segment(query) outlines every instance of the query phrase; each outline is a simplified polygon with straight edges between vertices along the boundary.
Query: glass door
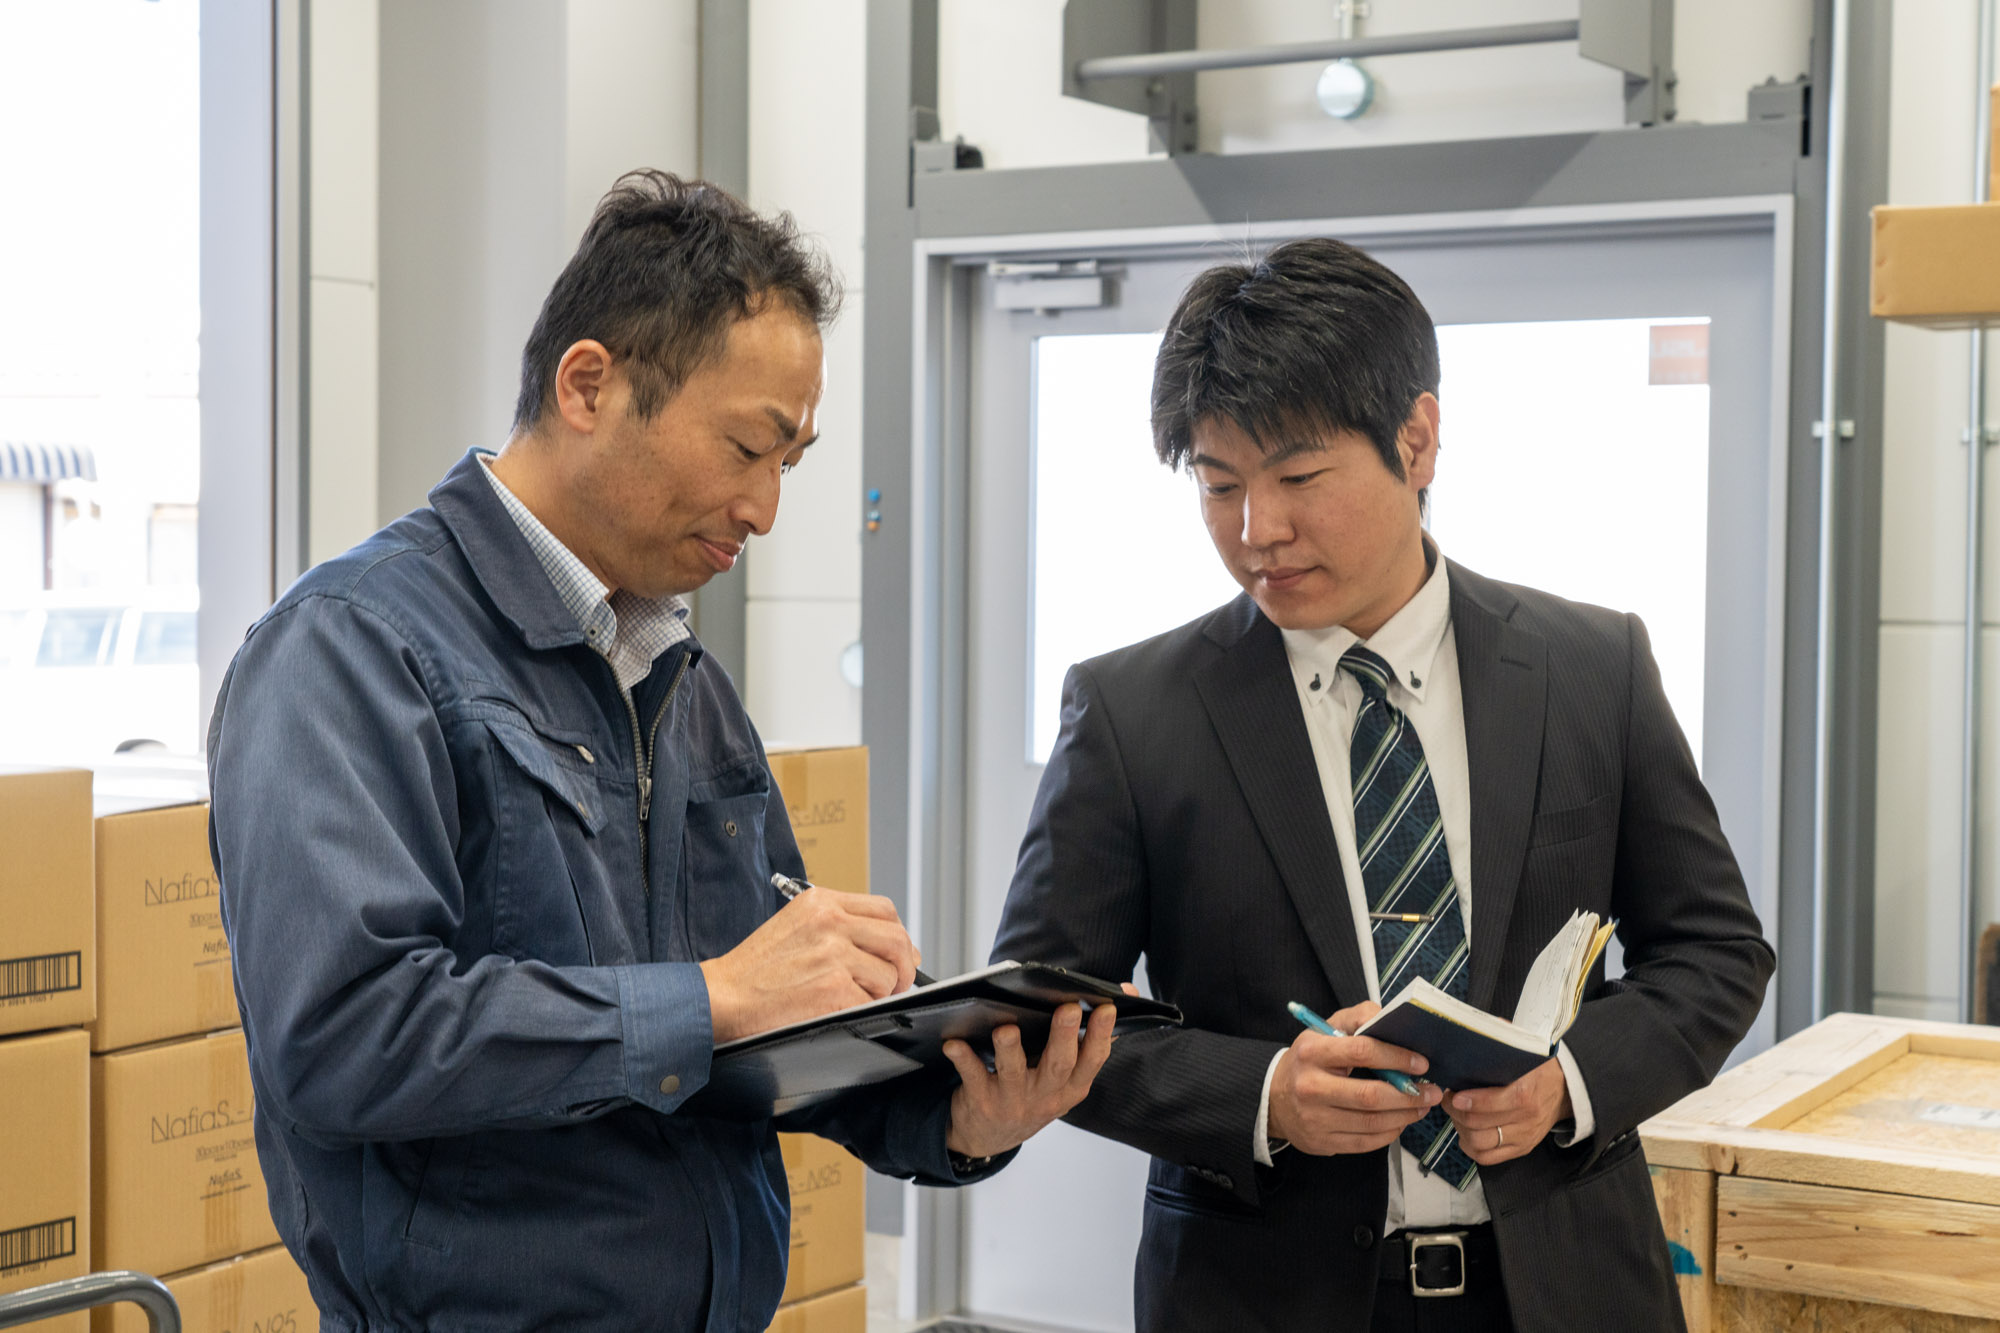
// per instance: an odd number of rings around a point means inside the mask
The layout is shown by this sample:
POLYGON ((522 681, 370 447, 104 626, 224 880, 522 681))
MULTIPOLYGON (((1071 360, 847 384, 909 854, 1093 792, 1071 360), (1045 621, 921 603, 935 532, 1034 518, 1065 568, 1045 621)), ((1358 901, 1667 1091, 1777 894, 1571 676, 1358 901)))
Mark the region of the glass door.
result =
MULTIPOLYGON (((1774 932, 1780 577, 1781 430, 1774 414, 1774 247, 1770 220, 1360 241, 1412 283, 1440 328, 1442 443, 1430 528, 1448 558, 1493 577, 1640 614, 1648 624, 1673 707, 1695 750, 1768 931, 1774 932)), ((1237 594, 1202 529, 1193 480, 1154 461, 1148 421, 1152 357, 1171 307, 1196 272, 1244 254, 1240 248, 1127 258, 1103 307, 1038 313, 995 299, 996 279, 976 274, 971 322, 966 882, 967 958, 984 959, 994 935, 1036 785, 1057 731, 1061 681, 1070 663, 1181 625, 1237 594)), ((1058 1124, 1029 1144, 1015 1165, 965 1198, 965 1307, 968 1313, 1082 1330, 1131 1327, 1130 1267, 1137 1243, 1146 1164, 1140 1153, 1058 1124)), ((1774 1020, 1768 1006, 1739 1057, 1770 1044, 1774 1020)))

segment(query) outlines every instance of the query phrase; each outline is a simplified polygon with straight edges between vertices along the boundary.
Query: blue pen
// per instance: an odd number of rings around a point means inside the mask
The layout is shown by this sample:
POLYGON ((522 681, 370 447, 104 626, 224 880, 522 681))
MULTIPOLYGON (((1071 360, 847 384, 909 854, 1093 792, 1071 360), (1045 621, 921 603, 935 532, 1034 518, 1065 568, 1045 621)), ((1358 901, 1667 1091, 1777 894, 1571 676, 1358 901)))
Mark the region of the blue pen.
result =
MULTIPOLYGON (((1352 1035, 1338 1030, 1307 1007, 1295 1001, 1290 1001, 1287 1006, 1288 1012, 1303 1025, 1314 1031, 1328 1036, 1345 1037, 1352 1035)), ((1382 1069, 1371 1069, 1364 1071, 1376 1076, 1407 1095, 1422 1095, 1418 1081, 1398 1071, 1382 1069)))

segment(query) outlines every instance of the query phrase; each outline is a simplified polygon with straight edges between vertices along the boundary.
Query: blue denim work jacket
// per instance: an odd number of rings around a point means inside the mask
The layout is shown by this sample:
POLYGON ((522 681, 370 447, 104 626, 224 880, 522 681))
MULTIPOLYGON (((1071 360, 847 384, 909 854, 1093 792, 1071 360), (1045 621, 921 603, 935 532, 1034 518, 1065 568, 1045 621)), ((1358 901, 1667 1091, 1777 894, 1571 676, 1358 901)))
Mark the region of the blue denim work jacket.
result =
MULTIPOLYGON (((765 1329, 784 1284, 790 1234, 788 1192, 772 1122, 734 1123, 679 1112, 708 1077, 713 1034, 700 961, 730 950, 777 908, 770 872, 804 873, 758 737, 725 673, 690 639, 668 650, 627 700, 468 453, 418 510, 301 578, 249 632, 223 684, 211 727, 212 840, 257 1100, 256 1136, 275 1221, 332 1330, 765 1329)), ((781 1123, 828 1134, 886 1173, 948 1185, 949 1085, 919 1075, 837 1110, 781 1123)))

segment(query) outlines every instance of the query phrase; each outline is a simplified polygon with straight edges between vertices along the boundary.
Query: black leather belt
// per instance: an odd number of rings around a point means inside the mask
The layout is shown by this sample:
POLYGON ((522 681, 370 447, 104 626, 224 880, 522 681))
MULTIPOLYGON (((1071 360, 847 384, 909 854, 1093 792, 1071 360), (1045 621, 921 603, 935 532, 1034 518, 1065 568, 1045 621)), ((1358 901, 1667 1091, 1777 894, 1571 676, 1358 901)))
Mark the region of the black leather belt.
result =
POLYGON ((1499 1280, 1498 1254, 1490 1222, 1467 1227, 1399 1231, 1385 1238, 1381 1245, 1380 1281, 1402 1284, 1417 1298, 1451 1297, 1483 1289, 1499 1280))

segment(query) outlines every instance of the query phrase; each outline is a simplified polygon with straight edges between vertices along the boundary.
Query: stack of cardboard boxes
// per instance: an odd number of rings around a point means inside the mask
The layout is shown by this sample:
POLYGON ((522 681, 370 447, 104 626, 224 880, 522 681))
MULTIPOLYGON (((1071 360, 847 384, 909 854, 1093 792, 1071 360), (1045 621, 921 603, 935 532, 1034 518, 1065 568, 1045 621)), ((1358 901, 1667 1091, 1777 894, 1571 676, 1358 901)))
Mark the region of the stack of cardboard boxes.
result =
MULTIPOLYGON (((11 873, 0 877, 0 914, 9 957, 0 960, 0 1180, 0 1293, 96 1271, 130 1269, 160 1276, 181 1303, 186 1333, 312 1332, 318 1321, 301 1272, 277 1243, 251 1133, 254 1104, 207 841, 205 804, 98 794, 94 811, 91 773, 78 770, 0 770, 0 844, 11 851, 11 873)), ((124 1304, 49 1325, 66 1331, 144 1329, 145 1316, 124 1304)))
MULTIPOLYGON (((865 1333, 866 1299, 863 1286, 866 1170, 857 1159, 838 1146, 814 1136, 784 1134, 780 1141, 791 1191, 792 1237, 787 1285, 770 1333, 865 1333)), ((771 751, 769 760, 811 881, 823 887, 865 893, 868 889, 867 751, 863 747, 771 751)))
MULTIPOLYGON (((160 1275, 180 1301, 186 1333, 313 1333, 319 1323, 302 1274, 278 1242, 254 1145, 252 1092, 208 842, 206 804, 96 793, 89 771, 0 769, 0 845, 9 852, 0 892, 0 1182, 0 1294, 110 1268, 160 1275)), ((787 1333, 862 1333, 865 1169, 845 1150, 810 1135, 785 1135, 781 1144, 794 1202, 789 1278, 774 1329, 787 1333)), ((829 887, 867 891, 867 752, 849 748, 777 752, 770 757, 812 879, 829 887)), ((141 1330, 146 1319, 136 1306, 122 1304, 42 1326, 63 1333, 141 1330)))

